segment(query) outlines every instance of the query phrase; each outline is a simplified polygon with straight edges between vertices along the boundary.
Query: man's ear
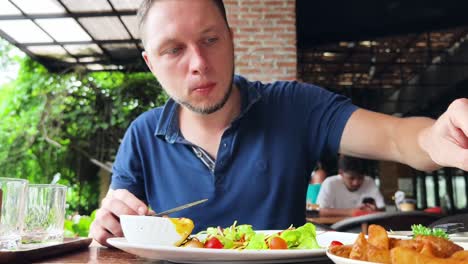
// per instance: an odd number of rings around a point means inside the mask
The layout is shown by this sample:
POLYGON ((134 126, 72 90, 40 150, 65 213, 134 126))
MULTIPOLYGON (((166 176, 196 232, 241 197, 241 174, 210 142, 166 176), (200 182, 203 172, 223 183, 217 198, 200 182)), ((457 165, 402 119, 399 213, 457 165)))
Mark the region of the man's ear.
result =
POLYGON ((142 56, 145 62, 149 69, 153 72, 153 66, 151 62, 148 57, 148 53, 145 51, 143 51, 142 54, 142 56))

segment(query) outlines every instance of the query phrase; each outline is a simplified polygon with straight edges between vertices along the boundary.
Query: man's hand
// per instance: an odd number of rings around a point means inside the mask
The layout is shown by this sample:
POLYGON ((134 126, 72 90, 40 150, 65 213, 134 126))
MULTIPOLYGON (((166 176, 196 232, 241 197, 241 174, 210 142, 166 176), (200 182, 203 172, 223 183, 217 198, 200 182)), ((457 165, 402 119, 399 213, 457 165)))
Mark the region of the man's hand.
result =
POLYGON ((122 237, 123 235, 119 219, 119 215, 146 215, 148 212, 148 207, 140 200, 128 191, 123 189, 113 191, 111 189, 103 200, 101 208, 97 211, 95 219, 90 228, 90 236, 94 238, 99 243, 106 246, 111 246, 105 241, 111 237, 122 237))
POLYGON ((468 99, 456 99, 448 108, 446 112, 442 115, 439 118, 433 125, 422 132, 419 138, 420 145, 429 155, 434 162, 441 166, 456 167, 466 171, 468 171, 468 99))
POLYGON ((360 210, 367 211, 377 211, 377 208, 375 204, 369 203, 363 203, 363 205, 362 203, 358 209, 360 210))

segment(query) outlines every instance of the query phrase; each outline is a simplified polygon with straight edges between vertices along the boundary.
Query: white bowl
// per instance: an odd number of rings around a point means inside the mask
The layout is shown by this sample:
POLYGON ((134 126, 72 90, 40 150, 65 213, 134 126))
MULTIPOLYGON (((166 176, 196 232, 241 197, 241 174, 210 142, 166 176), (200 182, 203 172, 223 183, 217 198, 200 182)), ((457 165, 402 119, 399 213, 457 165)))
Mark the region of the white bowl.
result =
POLYGON ((379 263, 364 261, 351 259, 349 258, 342 257, 335 255, 330 252, 330 248, 326 251, 326 255, 336 264, 377 264, 379 263))
POLYGON ((191 233, 194 227, 193 221, 187 218, 173 218, 149 216, 127 215, 120 215, 120 221, 124 235, 127 241, 131 243, 156 245, 165 246, 179 246, 191 233))

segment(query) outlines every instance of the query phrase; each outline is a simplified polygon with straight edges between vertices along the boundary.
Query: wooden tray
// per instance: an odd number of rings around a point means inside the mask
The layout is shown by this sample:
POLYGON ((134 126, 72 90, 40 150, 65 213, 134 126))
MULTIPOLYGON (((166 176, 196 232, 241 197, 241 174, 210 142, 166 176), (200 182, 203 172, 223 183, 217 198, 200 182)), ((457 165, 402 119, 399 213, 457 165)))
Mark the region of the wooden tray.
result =
POLYGON ((37 244, 23 245, 20 249, 13 251, 0 251, 0 263, 28 263, 72 251, 76 251, 87 248, 92 241, 92 238, 87 238, 82 237, 78 238, 64 238, 64 241, 61 243, 47 244, 37 244))

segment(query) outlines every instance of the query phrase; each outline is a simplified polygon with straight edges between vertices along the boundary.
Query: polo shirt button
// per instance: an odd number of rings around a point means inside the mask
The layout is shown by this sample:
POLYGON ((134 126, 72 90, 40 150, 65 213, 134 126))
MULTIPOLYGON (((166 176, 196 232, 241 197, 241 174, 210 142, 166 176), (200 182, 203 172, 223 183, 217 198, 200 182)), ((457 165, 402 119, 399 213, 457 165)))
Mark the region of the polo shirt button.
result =
POLYGON ((223 147, 226 148, 227 147, 227 143, 223 143, 223 147))

